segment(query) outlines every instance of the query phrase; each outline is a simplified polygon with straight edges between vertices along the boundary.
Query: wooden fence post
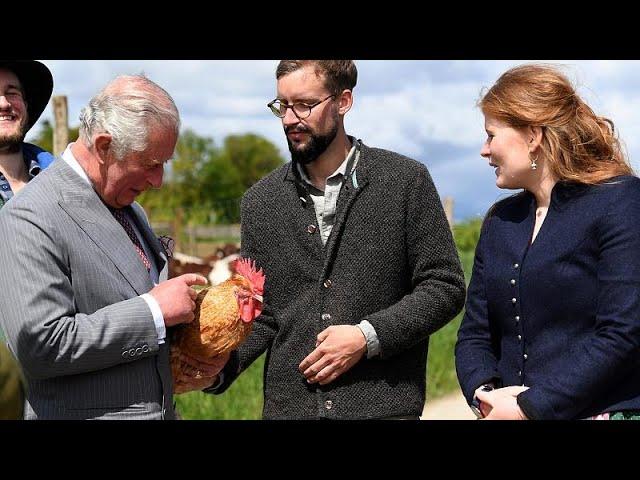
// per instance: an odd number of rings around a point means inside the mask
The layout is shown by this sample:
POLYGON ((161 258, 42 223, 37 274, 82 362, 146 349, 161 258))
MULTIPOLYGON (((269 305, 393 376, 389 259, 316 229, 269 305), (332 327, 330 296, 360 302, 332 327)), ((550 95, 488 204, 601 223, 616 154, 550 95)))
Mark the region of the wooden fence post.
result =
POLYGON ((68 112, 67 97, 63 95, 52 97, 52 103, 54 114, 53 148, 53 154, 57 156, 61 155, 64 151, 69 141, 68 112))
POLYGON ((446 198, 445 196, 443 203, 444 209, 450 228, 453 229, 454 223, 454 218, 453 214, 454 210, 454 201, 453 197, 451 197, 447 196, 446 198))

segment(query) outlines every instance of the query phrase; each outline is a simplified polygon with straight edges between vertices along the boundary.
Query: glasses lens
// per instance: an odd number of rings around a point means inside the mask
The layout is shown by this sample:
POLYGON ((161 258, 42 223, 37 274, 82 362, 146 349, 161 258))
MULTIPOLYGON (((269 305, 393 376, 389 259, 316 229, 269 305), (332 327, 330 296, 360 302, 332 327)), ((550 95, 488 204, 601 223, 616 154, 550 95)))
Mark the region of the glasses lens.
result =
POLYGON ((301 103, 295 103, 292 108, 297 116, 301 119, 307 118, 310 114, 311 113, 311 109, 308 105, 301 103))
POLYGON ((274 101, 276 102, 273 102, 268 105, 273 114, 278 117, 281 118, 283 117, 286 111, 286 107, 283 107, 282 103, 278 101, 274 101))

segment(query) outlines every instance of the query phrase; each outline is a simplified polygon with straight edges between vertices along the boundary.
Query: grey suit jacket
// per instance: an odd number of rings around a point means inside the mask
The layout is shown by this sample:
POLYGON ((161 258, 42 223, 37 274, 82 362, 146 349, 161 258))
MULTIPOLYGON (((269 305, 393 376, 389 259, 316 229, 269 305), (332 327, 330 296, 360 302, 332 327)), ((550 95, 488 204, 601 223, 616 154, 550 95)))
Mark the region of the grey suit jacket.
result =
MULTIPOLYGON (((3 267, 0 277, 0 322, 5 331, 9 345, 23 368, 28 388, 25 419, 78 419, 101 418, 130 419, 173 419, 172 382, 168 357, 168 343, 159 345, 152 315, 147 304, 139 295, 151 291, 153 284, 130 239, 89 184, 78 176, 63 159, 58 159, 0 210, 0 263, 3 267)), ((132 207, 133 217, 151 249, 162 281, 167 278, 167 259, 140 206, 134 203, 132 207)))

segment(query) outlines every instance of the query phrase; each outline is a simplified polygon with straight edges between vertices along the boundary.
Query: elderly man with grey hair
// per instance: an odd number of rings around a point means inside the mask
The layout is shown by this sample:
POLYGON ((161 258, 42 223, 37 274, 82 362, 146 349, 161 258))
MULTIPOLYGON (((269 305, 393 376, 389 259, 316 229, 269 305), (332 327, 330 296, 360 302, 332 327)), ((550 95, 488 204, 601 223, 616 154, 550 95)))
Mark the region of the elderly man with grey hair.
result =
POLYGON ((190 285, 207 283, 205 278, 190 273, 167 281, 167 256, 135 198, 149 188, 161 187, 164 165, 173 155, 179 132, 180 116, 170 94, 144 76, 121 76, 112 81, 82 110, 80 136, 52 165, 0 211, 0 264, 5 265, 5 275, 0 276, 0 321, 13 351, 23 369, 28 386, 25 419, 174 419, 167 327, 193 320, 196 294, 190 285))

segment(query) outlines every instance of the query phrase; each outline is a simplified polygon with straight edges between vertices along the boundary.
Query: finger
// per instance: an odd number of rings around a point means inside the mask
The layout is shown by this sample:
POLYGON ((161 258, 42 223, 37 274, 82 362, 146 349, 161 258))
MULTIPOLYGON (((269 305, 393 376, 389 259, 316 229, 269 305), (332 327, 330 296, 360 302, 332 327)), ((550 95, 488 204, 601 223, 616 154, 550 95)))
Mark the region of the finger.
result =
POLYGON ((299 370, 302 374, 306 370, 323 356, 323 352, 316 348, 299 364, 299 370))
POLYGON ((331 359, 326 356, 323 356, 316 362, 307 368, 302 374, 307 378, 313 377, 318 375, 325 369, 331 365, 331 359))
POLYGON ((193 273, 188 274, 184 274, 178 277, 183 280, 185 284, 189 286, 194 285, 205 285, 208 283, 207 279, 203 276, 193 273))
POLYGON ((325 385, 332 382, 342 374, 342 369, 338 367, 338 368, 331 366, 318 374, 317 378, 320 385, 325 385))
POLYGON ((495 396, 494 393, 496 391, 484 391, 480 389, 476 391, 476 398, 482 402, 486 402, 488 404, 493 407, 493 400, 495 396))
POLYGON ((500 389, 500 391, 505 393, 511 395, 515 396, 530 388, 526 386, 511 386, 500 389))
POLYGON ((198 296, 198 292, 192 288, 188 288, 188 294, 191 299, 191 300, 195 301, 196 300, 198 296))
POLYGON ((316 345, 320 344, 322 342, 329 336, 331 327, 328 327, 328 328, 324 330, 317 335, 317 340, 316 345))

